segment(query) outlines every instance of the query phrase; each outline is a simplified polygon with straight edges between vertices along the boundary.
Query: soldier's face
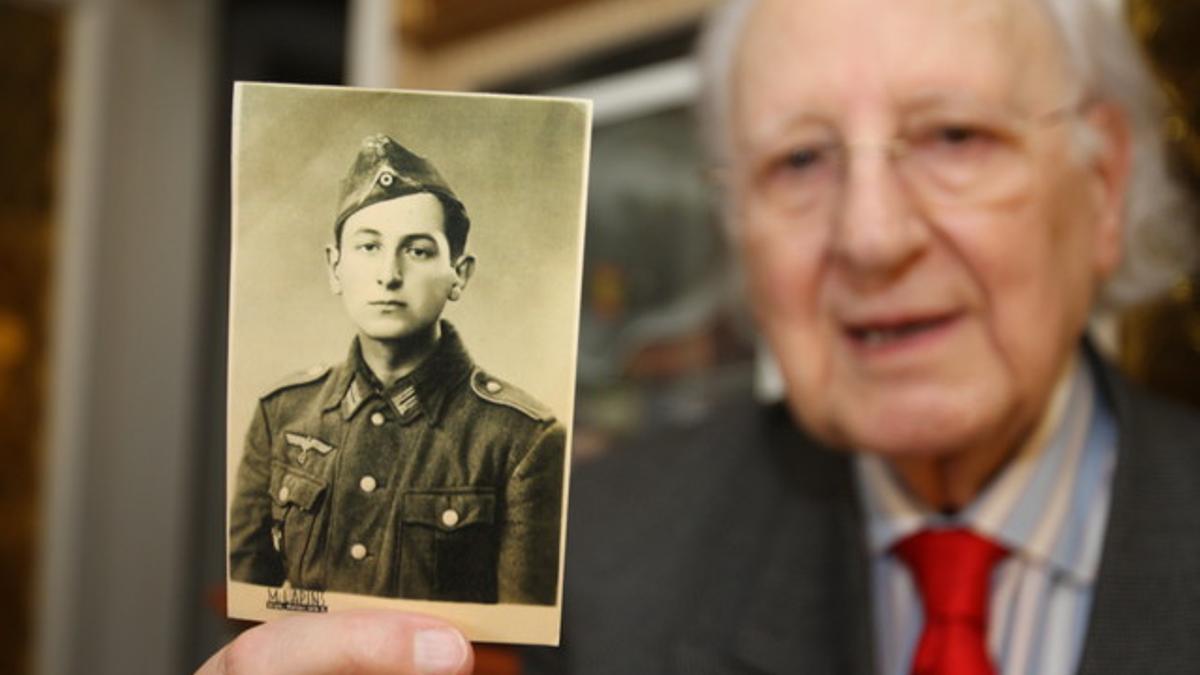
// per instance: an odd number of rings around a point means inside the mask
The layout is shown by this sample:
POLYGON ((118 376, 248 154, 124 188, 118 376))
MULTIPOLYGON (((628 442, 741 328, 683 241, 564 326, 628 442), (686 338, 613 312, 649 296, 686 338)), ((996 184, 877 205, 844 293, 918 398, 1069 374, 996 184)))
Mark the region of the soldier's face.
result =
POLYGON ((1125 140, 1122 118, 1110 106, 1088 105, 1069 73, 1053 25, 1034 0, 761 0, 749 16, 731 79, 733 213, 758 322, 781 365, 791 408, 811 432, 838 446, 899 458, 940 456, 987 447, 1015 447, 1040 419, 1058 376, 1076 348, 1095 290, 1119 259, 1125 140), (1104 149, 1086 152, 1076 140, 1089 131, 1104 149))
POLYGON ((440 317, 447 301, 458 296, 465 287, 473 268, 473 261, 468 255, 453 261, 444 228, 444 214, 441 202, 431 193, 417 193, 369 205, 356 212, 345 221, 339 246, 328 251, 330 281, 361 336, 381 341, 400 340, 417 336, 433 327, 440 317))

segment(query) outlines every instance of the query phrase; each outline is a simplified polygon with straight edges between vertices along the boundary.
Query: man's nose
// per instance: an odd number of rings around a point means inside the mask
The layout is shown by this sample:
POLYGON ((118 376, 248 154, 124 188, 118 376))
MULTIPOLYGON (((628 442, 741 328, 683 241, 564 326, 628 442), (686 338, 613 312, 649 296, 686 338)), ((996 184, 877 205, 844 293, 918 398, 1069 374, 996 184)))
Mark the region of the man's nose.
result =
POLYGON ((926 220, 904 184, 886 146, 868 146, 846 151, 839 193, 832 225, 831 249, 836 263, 849 273, 853 281, 870 284, 889 281, 902 273, 924 251, 931 235, 926 220))
POLYGON ((392 255, 383 256, 377 269, 377 283, 387 288, 398 288, 403 282, 404 273, 402 255, 398 252, 392 255))

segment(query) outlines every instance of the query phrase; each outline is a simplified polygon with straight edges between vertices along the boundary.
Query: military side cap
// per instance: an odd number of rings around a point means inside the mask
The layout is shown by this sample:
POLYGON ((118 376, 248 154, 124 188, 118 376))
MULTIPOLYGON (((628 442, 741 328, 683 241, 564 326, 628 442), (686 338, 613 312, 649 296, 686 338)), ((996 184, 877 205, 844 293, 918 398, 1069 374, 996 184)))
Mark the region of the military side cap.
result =
POLYGON ((365 138, 347 175, 342 181, 337 216, 334 227, 335 235, 339 237, 346 219, 358 211, 374 203, 421 192, 428 192, 452 201, 461 210, 462 204, 432 163, 404 147, 387 135, 377 134, 365 138))

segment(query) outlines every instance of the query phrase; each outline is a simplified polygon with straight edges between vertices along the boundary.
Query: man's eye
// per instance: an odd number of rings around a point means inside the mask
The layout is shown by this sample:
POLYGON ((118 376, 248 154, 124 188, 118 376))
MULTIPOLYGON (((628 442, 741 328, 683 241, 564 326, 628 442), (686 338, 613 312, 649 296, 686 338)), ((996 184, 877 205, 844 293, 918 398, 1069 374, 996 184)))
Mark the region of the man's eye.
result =
POLYGON ((977 129, 967 126, 943 126, 936 131, 936 140, 949 145, 963 145, 975 141, 984 140, 985 136, 982 132, 977 129))
POLYGON ((404 249, 408 256, 418 260, 425 260, 430 259, 436 256, 436 250, 426 246, 409 246, 404 249))
POLYGON ((802 171, 813 168, 823 159, 823 152, 818 148, 797 148, 784 155, 780 163, 783 169, 802 171))
POLYGON ((916 134, 916 143, 929 150, 959 152, 984 150, 1000 138, 998 134, 991 131, 986 127, 978 125, 955 123, 934 125, 924 132, 916 134))
POLYGON ((823 188, 827 187, 836 167, 836 147, 832 144, 810 143, 803 145, 797 144, 783 150, 770 159, 755 177, 755 188, 767 202, 788 208, 796 207, 802 203, 807 204, 812 198, 821 197, 823 188))
POLYGON ((1003 135, 990 130, 987 126, 959 123, 935 124, 911 137, 910 146, 917 156, 940 165, 973 166, 996 157, 997 151, 1004 147, 1003 135))
POLYGON ((369 253, 379 250, 379 244, 374 242, 365 242, 357 245, 355 247, 356 250, 369 253))

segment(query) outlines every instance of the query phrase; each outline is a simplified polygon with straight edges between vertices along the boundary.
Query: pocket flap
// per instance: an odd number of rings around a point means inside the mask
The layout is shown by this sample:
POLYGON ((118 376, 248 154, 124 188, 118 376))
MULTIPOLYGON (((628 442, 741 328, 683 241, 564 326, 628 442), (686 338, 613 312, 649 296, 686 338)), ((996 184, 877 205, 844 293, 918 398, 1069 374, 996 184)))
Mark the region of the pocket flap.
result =
POLYGON ((272 469, 270 492, 274 502, 279 505, 293 504, 307 511, 313 508, 326 486, 325 482, 309 475, 300 473, 290 467, 279 462, 274 462, 272 469))
POLYGON ((486 525, 494 522, 495 499, 494 492, 491 488, 472 488, 446 488, 408 491, 403 495, 402 520, 407 524, 416 524, 434 527, 444 531, 452 531, 473 525, 486 525))

